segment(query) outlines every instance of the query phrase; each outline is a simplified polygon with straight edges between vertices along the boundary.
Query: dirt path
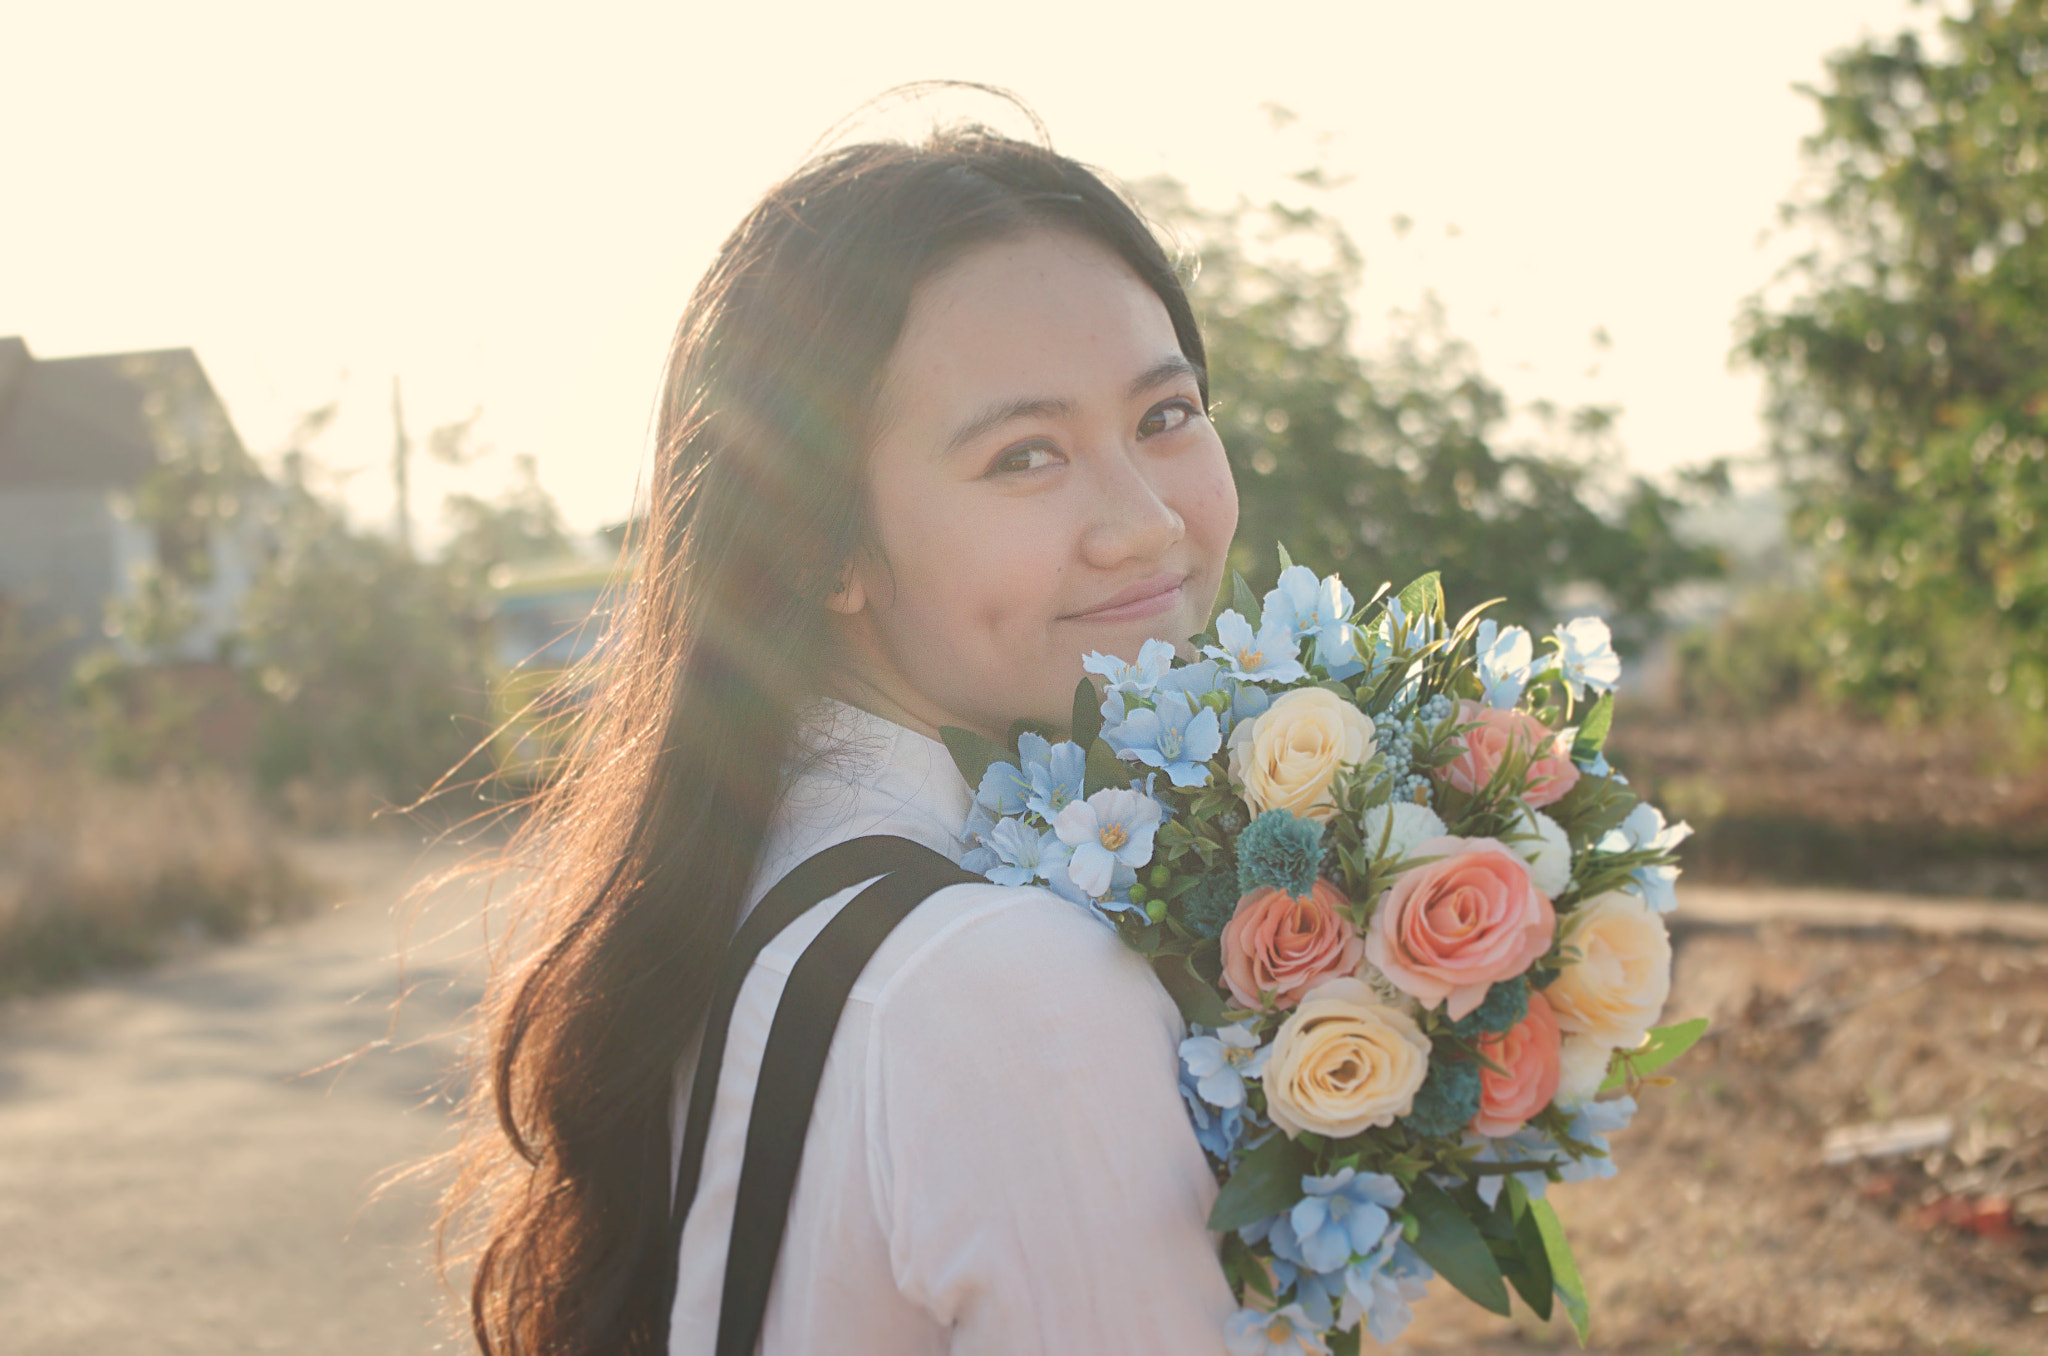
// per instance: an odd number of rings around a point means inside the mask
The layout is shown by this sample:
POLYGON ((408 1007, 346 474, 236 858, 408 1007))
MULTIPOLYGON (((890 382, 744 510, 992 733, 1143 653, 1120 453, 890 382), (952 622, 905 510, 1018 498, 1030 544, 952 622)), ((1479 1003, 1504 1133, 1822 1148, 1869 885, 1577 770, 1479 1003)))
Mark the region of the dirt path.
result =
MULTIPOLYGON (((450 947, 420 944, 399 1039, 410 1048, 378 1048, 337 1070, 307 1072, 388 1037, 398 978, 393 907, 421 861, 417 848, 377 841, 308 847, 308 868, 340 887, 336 906, 309 920, 269 930, 240 945, 197 949, 150 972, 0 1008, 0 1349, 23 1356, 126 1353, 422 1353, 437 1349, 436 1293, 424 1270, 425 1193, 412 1189, 369 1203, 377 1174, 443 1146, 444 1105, 426 1103, 454 1047, 446 1036, 475 992, 450 947)), ((420 934, 460 911, 460 899, 429 909, 420 934)))

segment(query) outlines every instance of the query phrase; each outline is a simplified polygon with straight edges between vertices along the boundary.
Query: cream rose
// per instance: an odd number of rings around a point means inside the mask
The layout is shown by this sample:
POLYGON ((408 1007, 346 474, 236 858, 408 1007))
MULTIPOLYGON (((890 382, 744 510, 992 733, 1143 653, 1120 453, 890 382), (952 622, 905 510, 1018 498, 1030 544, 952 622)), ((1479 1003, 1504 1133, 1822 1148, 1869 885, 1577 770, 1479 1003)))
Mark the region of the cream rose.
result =
POLYGON ((1292 1139, 1305 1131, 1336 1137, 1353 1135, 1369 1128, 1384 1127, 1409 1112, 1427 1071, 1431 1043, 1408 1014, 1383 1002, 1368 984, 1353 977, 1332 978, 1312 988, 1275 1035, 1262 1079, 1271 1119, 1292 1139))
POLYGON ((1560 1056, 1560 1081, 1557 1093, 1557 1103, 1570 1110, 1595 1099, 1606 1077, 1614 1051, 1612 1047, 1589 1036, 1570 1036, 1563 1041, 1560 1056))
POLYGON ((1668 934, 1662 919, 1633 894, 1611 890, 1582 903, 1563 920, 1563 945, 1570 960, 1545 993, 1565 1034, 1586 1036, 1612 1047, 1635 1046, 1656 1022, 1669 995, 1672 955, 1668 934))
POLYGON ((1240 722, 1231 733, 1229 771, 1254 815, 1278 808, 1322 822, 1336 812, 1329 795, 1332 781, 1341 768, 1366 763, 1376 750, 1373 721, 1349 702, 1325 688, 1304 688, 1284 693, 1256 719, 1240 722))

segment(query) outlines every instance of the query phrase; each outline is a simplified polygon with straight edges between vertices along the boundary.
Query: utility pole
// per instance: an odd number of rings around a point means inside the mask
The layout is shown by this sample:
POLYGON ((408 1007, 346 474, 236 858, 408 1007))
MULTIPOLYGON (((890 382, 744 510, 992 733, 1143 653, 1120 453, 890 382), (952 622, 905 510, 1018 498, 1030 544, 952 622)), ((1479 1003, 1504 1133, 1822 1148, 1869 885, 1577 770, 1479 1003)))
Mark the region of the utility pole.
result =
POLYGON ((394 374, 392 396, 394 428, 393 476, 396 502, 396 539, 403 555, 409 560, 412 556, 412 530, 409 502, 409 461, 411 449, 403 414, 399 375, 394 374))

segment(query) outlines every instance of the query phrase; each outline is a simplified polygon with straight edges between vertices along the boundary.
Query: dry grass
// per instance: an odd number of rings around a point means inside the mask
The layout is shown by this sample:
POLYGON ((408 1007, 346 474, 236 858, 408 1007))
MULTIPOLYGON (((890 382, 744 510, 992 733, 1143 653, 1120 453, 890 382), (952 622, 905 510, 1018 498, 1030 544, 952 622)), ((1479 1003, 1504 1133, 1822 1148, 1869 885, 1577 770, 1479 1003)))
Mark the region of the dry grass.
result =
POLYGON ((28 991, 62 983, 100 968, 144 963, 159 954, 168 939, 182 935, 228 936, 305 907, 308 889, 291 867, 273 829, 242 785, 219 776, 167 776, 146 782, 111 781, 61 759, 0 751, 0 993, 28 991))

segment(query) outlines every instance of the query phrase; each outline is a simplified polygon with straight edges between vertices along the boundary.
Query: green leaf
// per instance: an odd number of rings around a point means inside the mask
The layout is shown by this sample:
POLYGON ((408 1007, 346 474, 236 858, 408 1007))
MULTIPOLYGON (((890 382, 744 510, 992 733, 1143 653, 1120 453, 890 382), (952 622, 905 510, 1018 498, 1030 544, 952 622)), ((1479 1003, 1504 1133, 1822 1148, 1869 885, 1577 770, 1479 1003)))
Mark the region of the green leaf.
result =
POLYGON ((1192 969, 1186 956, 1181 954, 1160 954, 1152 958, 1155 972, 1187 1022, 1215 1029, 1227 1024, 1226 1008, 1217 990, 1192 969))
POLYGON ((1022 718, 1012 723, 1008 733, 1009 744, 1012 749, 1019 747, 1021 736, 1027 732, 1037 734, 1051 742, 1057 742, 1059 735, 1055 727, 1046 722, 1028 718, 1022 718))
POLYGON ((1077 685, 1073 700, 1069 734, 1071 740, 1085 749, 1091 746, 1099 734, 1103 721, 1100 708, 1101 700, 1092 682, 1084 676, 1077 685))
POLYGON ((1327 1343, 1331 1356, 1359 1356, 1361 1349, 1362 1334, 1364 1327, 1362 1323, 1349 1330, 1333 1332, 1327 1335, 1327 1343))
POLYGON ((1445 605, 1439 572, 1432 571, 1414 580, 1400 591, 1398 598, 1404 614, 1410 617, 1426 615, 1442 621, 1445 605))
POLYGON ((941 738, 970 789, 977 789, 989 766, 996 762, 1007 760, 1007 753, 984 735, 960 727, 942 726, 940 730, 941 738))
POLYGON ((1283 572, 1293 567, 1294 563, 1284 542, 1277 544, 1278 558, 1283 572))
POLYGON ((1104 741, 1098 737, 1088 746, 1084 778, 1084 795, 1091 795, 1100 790, 1125 787, 1129 784, 1126 767, 1104 741))
POLYGON ((1542 1239, 1556 1294, 1562 1302, 1582 1348, 1589 1336, 1590 1312, 1588 1297, 1571 1248, 1553 1207, 1545 1200, 1531 1200, 1527 1211, 1542 1239))
POLYGON ((1610 1091, 1624 1086, 1630 1074, 1643 1077, 1668 1065, 1692 1048, 1705 1034, 1711 1024, 1707 1018, 1697 1018, 1689 1021, 1650 1030, 1646 1044, 1634 1050, 1616 1051, 1616 1058, 1599 1091, 1610 1091))
POLYGON ((1255 632, 1259 626, 1262 618, 1262 609, 1256 595, 1240 573, 1233 571, 1232 580, 1232 608, 1241 614, 1255 632))
POLYGON ((1426 1178, 1418 1178, 1409 1189, 1403 1205, 1418 1221, 1419 1232, 1413 1244, 1414 1250, 1455 1288, 1491 1312, 1507 1317, 1511 1309, 1507 1287, 1499 1267, 1478 1228, 1455 1199, 1426 1178))
POLYGON ((1603 694, 1589 711, 1581 725, 1572 750, 1574 760, 1589 761, 1601 752, 1611 728, 1614 708, 1614 694, 1609 692, 1603 694))
POLYGON ((1537 1316, 1547 1322, 1553 1310, 1553 1276, 1543 1236, 1529 1208, 1532 1202, 1526 1188, 1518 1178, 1508 1177, 1501 1200, 1508 1206, 1516 1249, 1516 1264, 1503 1269, 1507 1278, 1537 1316))
POLYGON ((1292 1208, 1302 1197, 1301 1179, 1304 1169, 1304 1155, 1282 1132, 1274 1131, 1266 1141, 1243 1156, 1237 1168, 1219 1194, 1207 1222, 1211 1230, 1233 1231, 1292 1208))

